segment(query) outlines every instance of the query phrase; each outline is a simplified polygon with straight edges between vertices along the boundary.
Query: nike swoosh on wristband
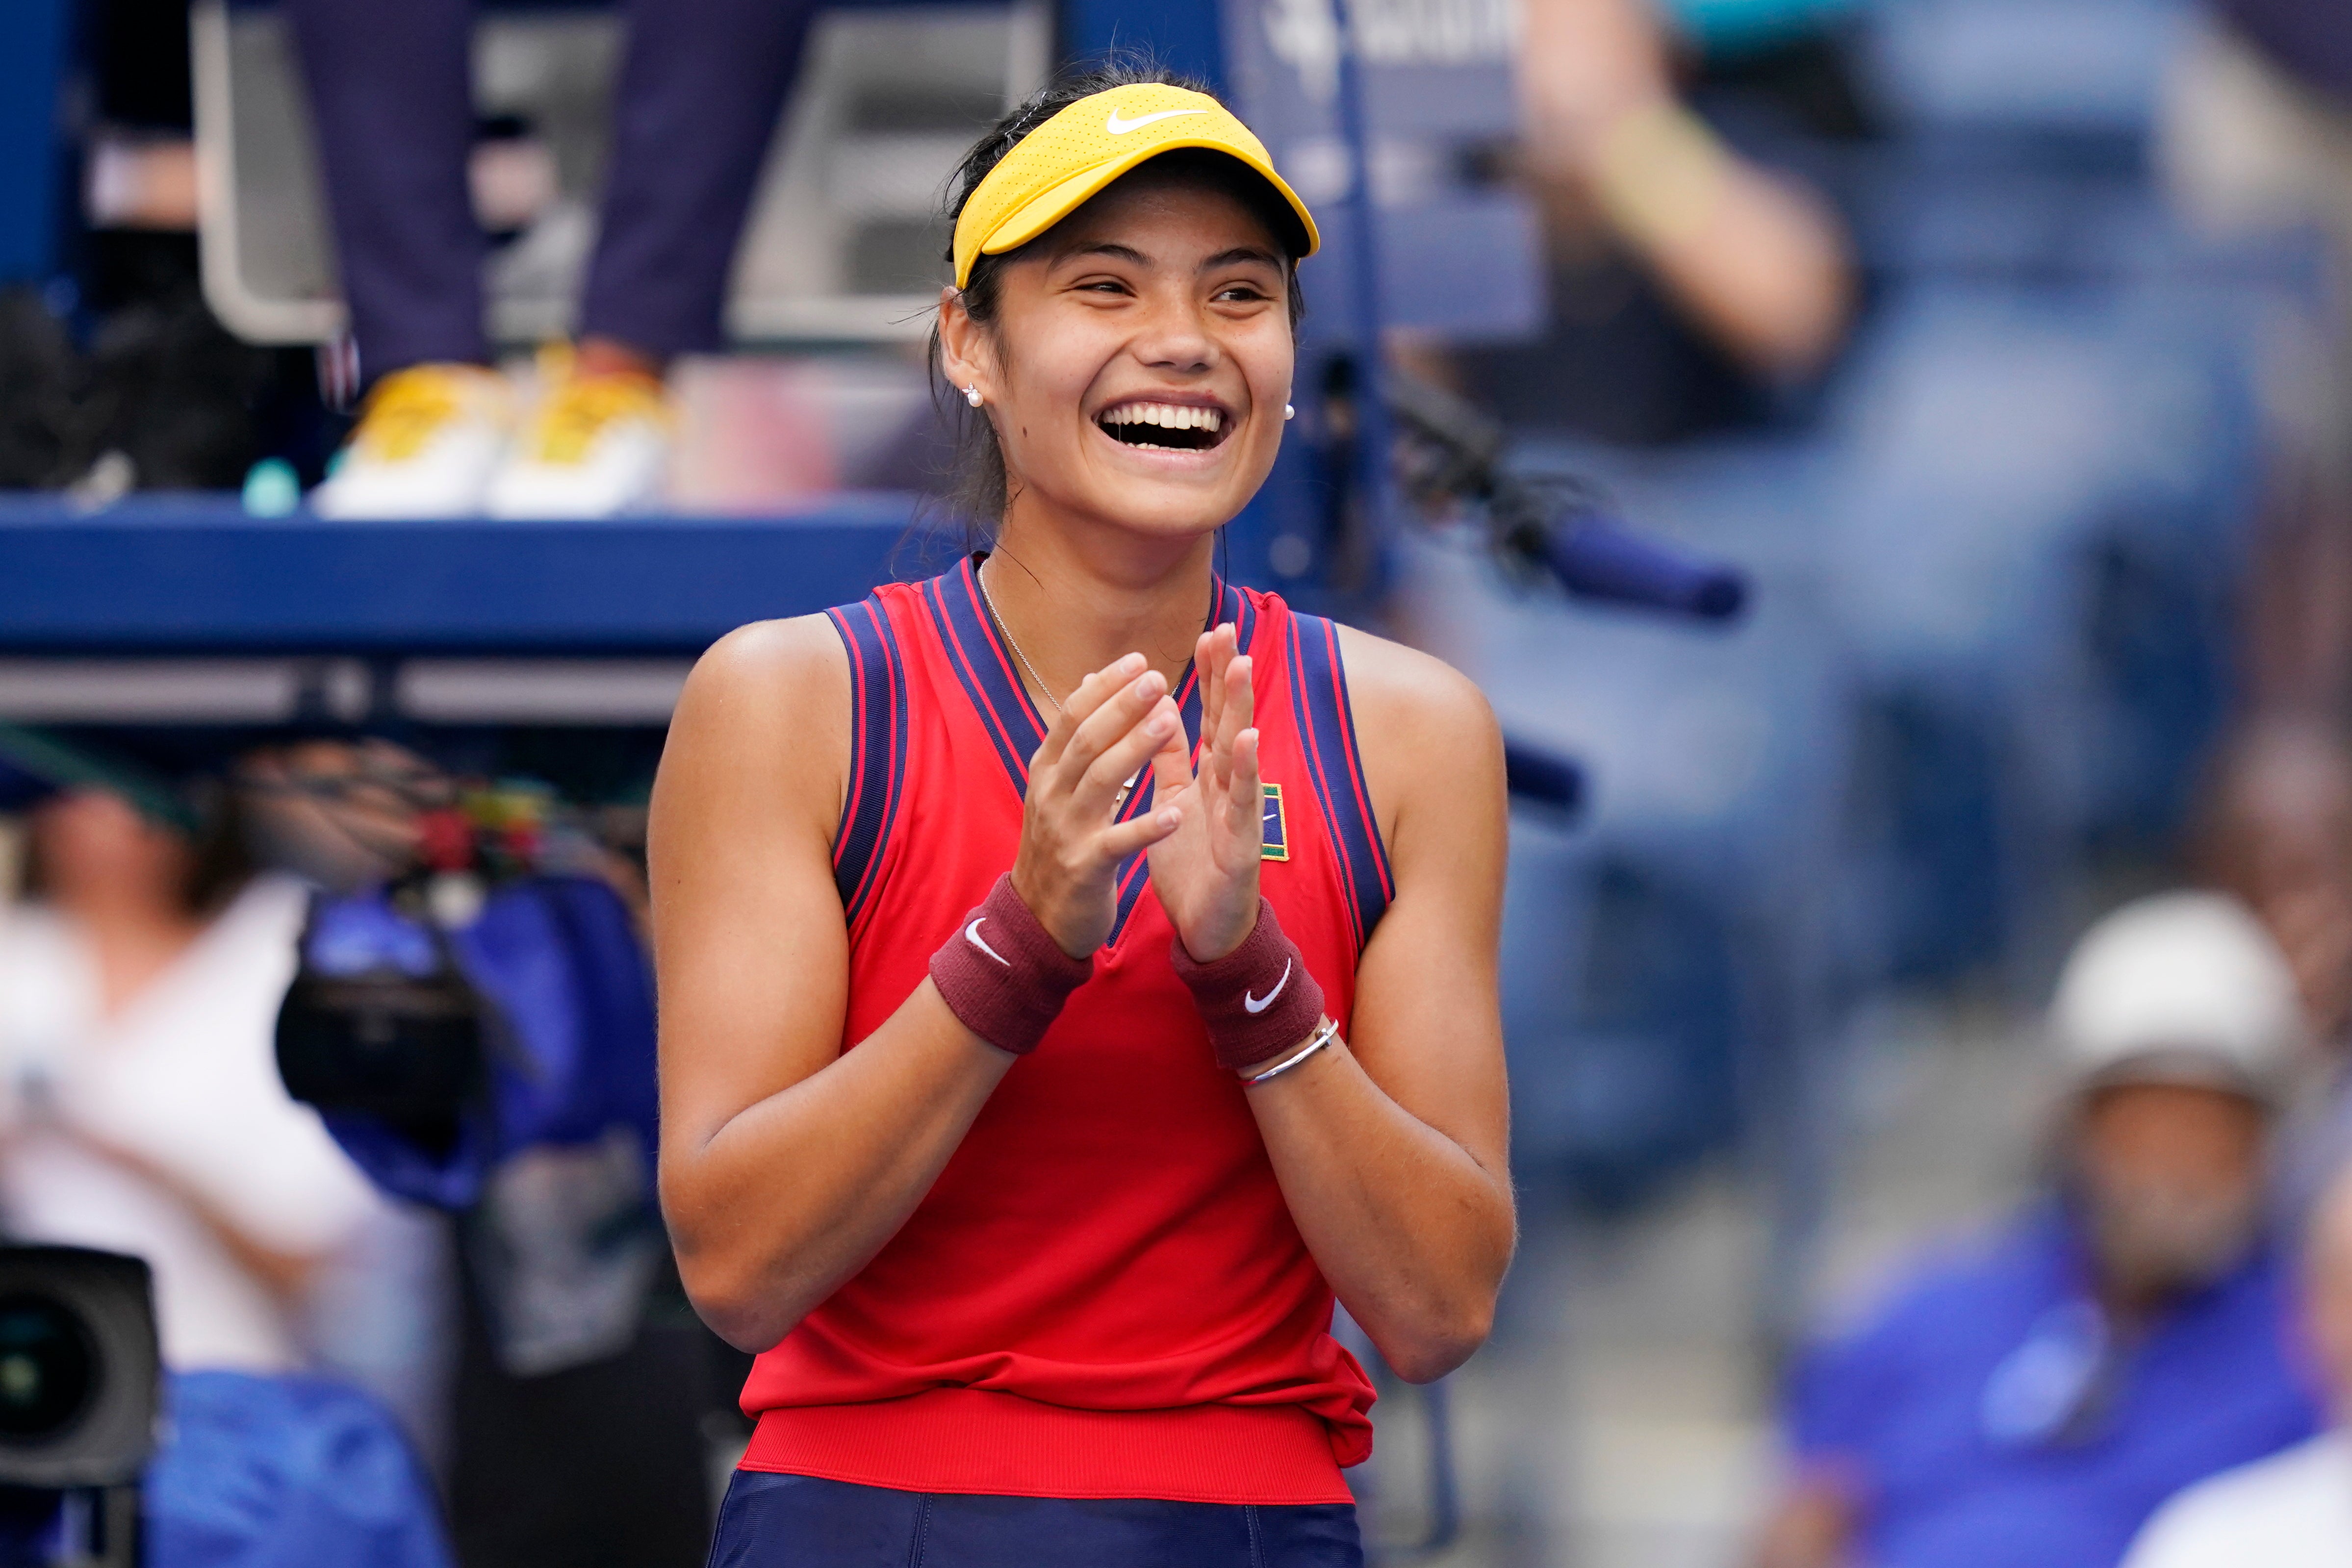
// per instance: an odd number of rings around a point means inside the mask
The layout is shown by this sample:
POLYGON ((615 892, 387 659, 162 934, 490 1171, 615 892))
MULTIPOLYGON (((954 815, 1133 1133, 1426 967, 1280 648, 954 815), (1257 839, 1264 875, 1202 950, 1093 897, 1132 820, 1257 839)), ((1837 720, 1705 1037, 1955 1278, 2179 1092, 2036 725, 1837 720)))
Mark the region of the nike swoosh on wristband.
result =
POLYGON ((967 941, 992 958, 1006 967, 1011 967, 1010 963, 982 939, 977 933, 985 917, 972 921, 964 933, 967 941))
POLYGON ((1291 971, 1292 960, 1286 959, 1286 967, 1282 977, 1263 999, 1245 991, 1244 1004, 1246 1011, 1253 1015, 1261 1013, 1273 1003, 1286 987, 1291 971))
POLYGON ((1152 123, 1171 118, 1202 114, 1207 111, 1197 109, 1176 109, 1142 115, 1130 120, 1123 119, 1115 108, 1109 114, 1106 128, 1109 134, 1116 136, 1125 134, 1152 123))

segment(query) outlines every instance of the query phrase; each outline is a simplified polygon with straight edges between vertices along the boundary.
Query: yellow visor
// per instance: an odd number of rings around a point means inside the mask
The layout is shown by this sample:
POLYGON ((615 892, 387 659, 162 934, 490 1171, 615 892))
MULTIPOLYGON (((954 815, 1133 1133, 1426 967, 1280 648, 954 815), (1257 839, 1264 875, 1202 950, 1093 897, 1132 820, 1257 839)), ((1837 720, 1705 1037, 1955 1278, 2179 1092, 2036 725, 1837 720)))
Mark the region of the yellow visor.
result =
POLYGON ((965 287, 977 257, 1013 250, 1038 236, 1114 181, 1156 155, 1181 149, 1202 148, 1227 153, 1258 174, 1285 200, 1303 228, 1307 256, 1320 246, 1316 225, 1304 203, 1276 171, 1263 143, 1224 107, 1204 94, 1165 84, 1144 83, 1118 87, 1078 99, 1029 132, 990 171, 966 202, 956 224, 953 246, 956 287, 965 287))

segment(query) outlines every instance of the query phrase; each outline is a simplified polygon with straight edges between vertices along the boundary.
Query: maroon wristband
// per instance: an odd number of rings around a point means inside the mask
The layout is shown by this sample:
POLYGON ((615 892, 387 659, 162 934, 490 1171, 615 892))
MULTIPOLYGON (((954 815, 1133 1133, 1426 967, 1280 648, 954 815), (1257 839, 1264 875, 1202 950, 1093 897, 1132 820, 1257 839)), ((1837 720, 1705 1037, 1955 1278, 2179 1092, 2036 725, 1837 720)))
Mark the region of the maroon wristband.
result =
POLYGON ((990 1044, 1017 1055, 1034 1051, 1069 998, 1093 974, 1093 958, 1074 959, 1061 949, 1014 890, 1009 873, 997 880, 987 898, 960 921, 956 931, 931 957, 929 972, 947 1006, 965 1026, 990 1044))
POLYGON ((1235 1071, 1265 1061, 1299 1044, 1312 1033, 1323 1015, 1324 991, 1307 969, 1298 946, 1283 934, 1272 905, 1262 895, 1255 925, 1238 947, 1223 957, 1204 965, 1192 958, 1179 936, 1171 946, 1174 971, 1192 991, 1219 1064, 1235 1071))

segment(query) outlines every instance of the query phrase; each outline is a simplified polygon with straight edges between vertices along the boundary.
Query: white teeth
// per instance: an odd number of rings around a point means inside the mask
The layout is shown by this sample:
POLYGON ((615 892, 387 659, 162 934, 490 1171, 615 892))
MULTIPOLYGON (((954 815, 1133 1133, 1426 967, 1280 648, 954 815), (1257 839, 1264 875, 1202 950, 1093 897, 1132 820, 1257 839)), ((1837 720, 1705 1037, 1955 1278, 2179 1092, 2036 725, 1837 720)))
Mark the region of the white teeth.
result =
POLYGON ((1171 429, 1199 429, 1213 432, 1222 429, 1223 417, 1221 412, 1213 408, 1154 402, 1138 402, 1114 407, 1099 416, 1102 423, 1111 425, 1140 423, 1171 429))

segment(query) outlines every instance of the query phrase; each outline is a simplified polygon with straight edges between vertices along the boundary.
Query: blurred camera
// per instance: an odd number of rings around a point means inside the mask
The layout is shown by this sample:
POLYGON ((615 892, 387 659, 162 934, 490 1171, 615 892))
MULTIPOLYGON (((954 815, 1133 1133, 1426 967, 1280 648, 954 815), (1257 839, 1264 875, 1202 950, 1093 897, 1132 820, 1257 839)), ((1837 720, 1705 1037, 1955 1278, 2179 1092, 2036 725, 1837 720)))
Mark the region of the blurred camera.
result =
POLYGON ((135 1480, 152 1452, 160 1400, 160 1352, 148 1265, 135 1258, 68 1246, 0 1247, 0 1487, 57 1491, 121 1486, 135 1480))
POLYGON ((486 1001, 460 969, 446 935, 415 900, 394 889, 378 893, 316 901, 300 943, 299 966, 277 1019, 275 1042, 279 1075, 292 1098, 330 1113, 362 1113, 436 1156, 457 1145, 466 1108, 478 1099, 484 1086, 486 1001))
POLYGON ((388 969, 339 977, 305 968, 291 985, 278 1019, 275 1048, 281 1078, 292 1098, 327 1111, 368 1113, 432 1153, 446 1151, 458 1137, 463 1109, 478 1090, 482 1076, 481 1004, 478 994, 452 971, 417 977, 388 969))

